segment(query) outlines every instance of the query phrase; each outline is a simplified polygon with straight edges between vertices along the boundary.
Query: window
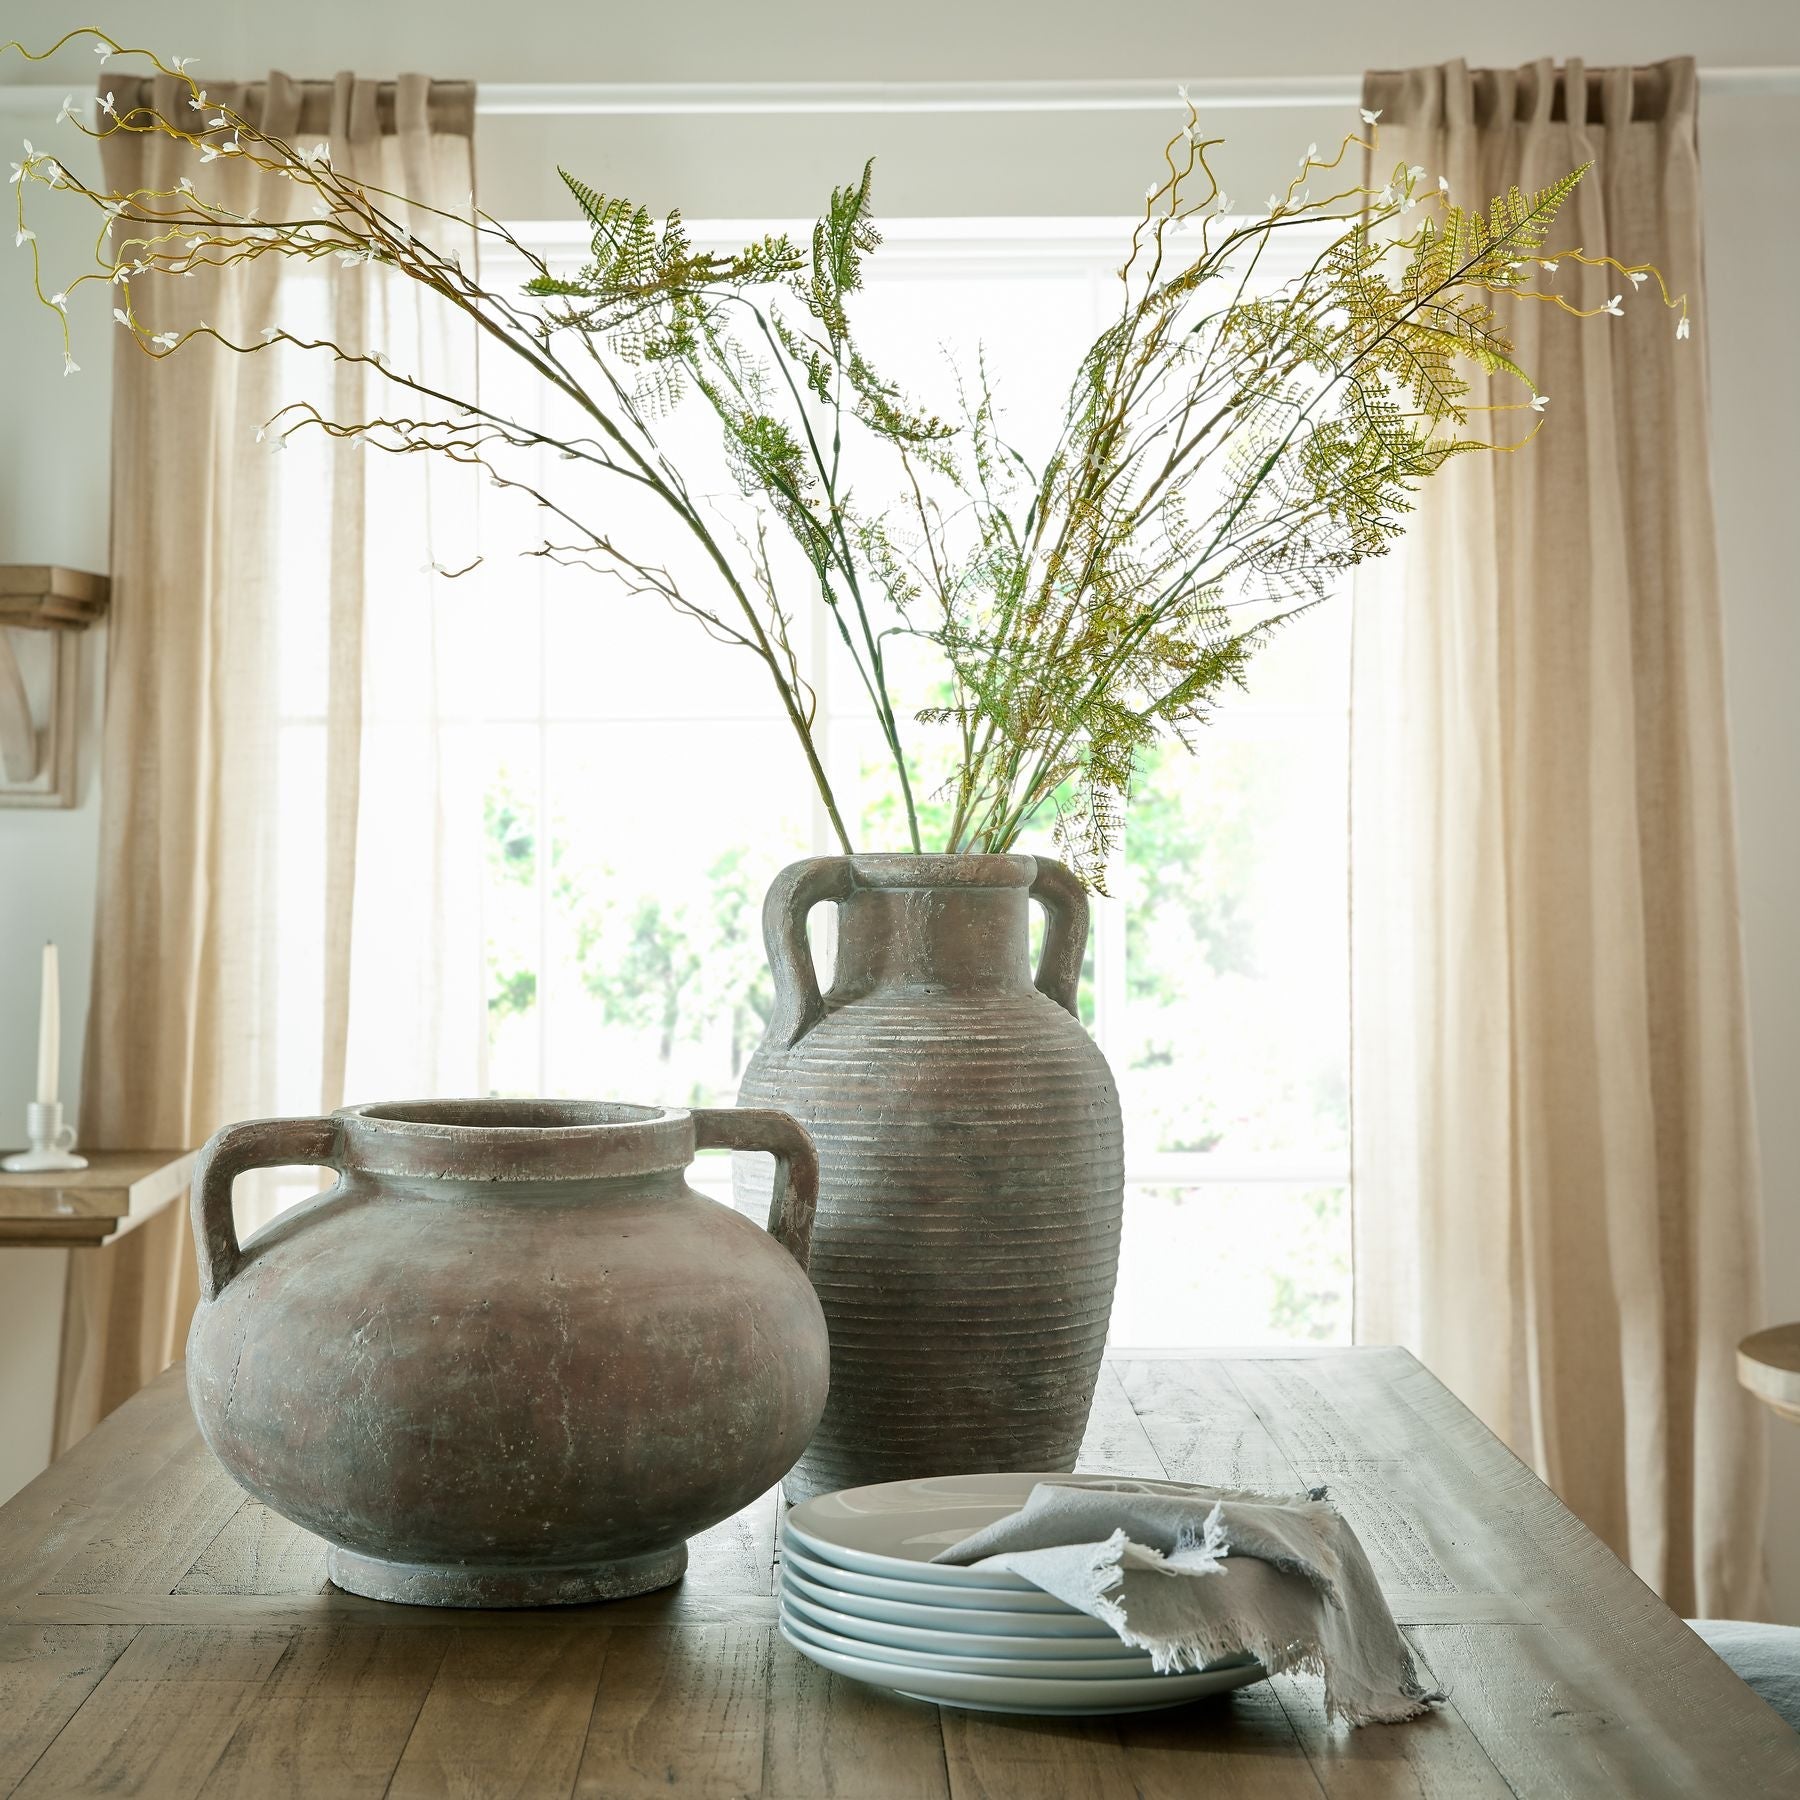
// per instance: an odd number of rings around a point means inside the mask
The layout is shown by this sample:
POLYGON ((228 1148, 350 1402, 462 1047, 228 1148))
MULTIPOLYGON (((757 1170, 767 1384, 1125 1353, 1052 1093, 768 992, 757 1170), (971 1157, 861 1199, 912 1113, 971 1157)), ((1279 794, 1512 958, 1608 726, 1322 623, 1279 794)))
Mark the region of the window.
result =
MULTIPOLYGON (((544 537, 536 509, 502 493, 482 498, 483 571, 444 603, 486 626, 441 637, 463 823, 478 821, 482 1015, 467 1022, 487 1090, 728 1105, 770 1005, 759 932, 762 894, 775 871, 794 857, 836 849, 778 705, 755 663, 644 596, 527 550, 544 537)), ((1083 1012, 1116 1073, 1126 1112, 1128 1202, 1113 1342, 1135 1347, 1349 1337, 1345 752, 1348 608, 1328 606, 1280 636, 1191 756, 1175 746, 1149 760, 1094 918, 1083 1012)), ((887 372, 924 397, 945 393, 947 353, 982 346, 1018 442, 1046 441, 1077 358, 1109 310, 1121 228, 1112 221, 886 223, 862 316, 887 372)), ((861 846, 900 847, 873 718, 806 609, 795 622, 819 704, 825 760, 861 846)), ((483 391, 520 417, 541 416, 542 387, 510 358, 487 359, 483 391)), ((692 552, 624 492, 606 500, 623 541, 652 543, 675 566, 692 552)), ((683 468, 721 464, 702 417, 665 423, 683 468)), ((581 238, 521 229, 551 259, 580 260, 581 238)), ((730 1180, 724 1161, 702 1163, 700 1184, 723 1196, 730 1180)), ((730 243, 764 228, 738 223, 715 234, 730 243)))

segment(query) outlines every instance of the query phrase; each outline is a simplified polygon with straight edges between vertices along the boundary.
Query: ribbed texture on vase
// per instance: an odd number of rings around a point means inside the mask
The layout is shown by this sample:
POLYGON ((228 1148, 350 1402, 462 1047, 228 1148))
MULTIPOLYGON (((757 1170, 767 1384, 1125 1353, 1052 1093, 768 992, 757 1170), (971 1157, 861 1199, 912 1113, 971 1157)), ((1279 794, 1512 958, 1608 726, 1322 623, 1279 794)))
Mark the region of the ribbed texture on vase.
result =
MULTIPOLYGON (((785 1486, 791 1499, 881 1480, 997 1469, 1070 1469, 1081 1444, 1107 1331, 1117 1267, 1122 1204, 1122 1134, 1116 1089, 1098 1048, 1069 1014, 1036 991, 960 994, 894 989, 838 1005, 790 1050, 759 1050, 744 1079, 739 1103, 788 1110, 811 1132, 822 1160, 811 1272, 831 1333, 831 1391, 820 1428, 785 1486)), ((734 1180, 739 1207, 766 1218, 768 1161, 739 1155, 734 1180)))

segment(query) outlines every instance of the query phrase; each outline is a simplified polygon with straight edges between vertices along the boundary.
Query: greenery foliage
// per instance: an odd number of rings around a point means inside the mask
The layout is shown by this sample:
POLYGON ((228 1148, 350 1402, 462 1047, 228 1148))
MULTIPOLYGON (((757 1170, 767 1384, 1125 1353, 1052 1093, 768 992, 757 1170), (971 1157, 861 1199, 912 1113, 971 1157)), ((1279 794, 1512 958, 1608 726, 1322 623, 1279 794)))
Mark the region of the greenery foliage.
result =
MULTIPOLYGON (((818 602, 869 697, 893 771, 893 846, 1003 851, 1044 815, 1078 868, 1097 879, 1111 854, 1142 757, 1159 739, 1189 744, 1273 630, 1323 597, 1343 570, 1391 548, 1423 482, 1458 454, 1520 448, 1542 425, 1543 398, 1516 361, 1500 308, 1533 300, 1588 318, 1620 306, 1579 307, 1553 285, 1562 260, 1651 277, 1687 335, 1686 306, 1652 269, 1548 248, 1550 230, 1584 171, 1465 208, 1417 167, 1397 166, 1379 189, 1359 173, 1380 155, 1375 114, 1325 158, 1310 149, 1286 190, 1246 218, 1221 195, 1194 107, 1169 142, 1118 269, 1118 310, 1073 370, 1054 444, 1032 461, 1012 441, 984 365, 977 360, 943 417, 886 378, 856 329, 856 297, 880 240, 871 211, 872 165, 836 191, 804 245, 777 233, 725 254, 695 247, 683 221, 563 176, 593 235, 585 267, 560 274, 486 214, 443 222, 509 248, 533 268, 523 298, 490 290, 459 260, 397 222, 421 211, 203 101, 194 77, 91 31, 103 58, 134 56, 179 80, 190 101, 173 119, 144 106, 104 116, 97 133, 152 132, 192 145, 197 163, 237 157, 294 184, 293 217, 232 214, 195 188, 105 194, 29 147, 18 174, 20 244, 29 184, 67 189, 105 214, 96 269, 76 279, 118 282, 121 319, 157 358, 207 337, 248 355, 281 341, 367 365, 406 402, 391 414, 338 420, 299 404, 269 422, 282 437, 307 428, 390 452, 449 455, 532 497, 553 523, 534 553, 591 568, 670 607, 759 661, 774 686, 840 843, 853 843, 815 741, 816 703, 794 645, 799 610, 818 602), (264 255, 378 264, 430 290, 577 408, 584 432, 564 439, 369 357, 273 328, 259 344, 231 344, 207 324, 160 334, 139 323, 131 283, 246 263, 264 255), (712 417, 747 511, 728 529, 668 452, 660 428, 673 412, 700 405, 712 417), (604 493, 619 481, 656 500, 701 549, 704 581, 676 576, 610 530, 604 493), (939 702, 907 717, 894 701, 890 663, 899 638, 925 646, 943 668, 939 702), (1325 226, 1329 240, 1300 276, 1272 295, 1254 287, 1259 260, 1281 232, 1325 226), (591 506, 537 486, 526 458, 549 448, 594 476, 591 506), (921 795, 921 739, 951 741, 950 773, 921 795), (805 581, 783 578, 772 532, 798 549, 805 581)), ((671 997, 688 981, 659 921, 641 917, 632 928, 671 997)))

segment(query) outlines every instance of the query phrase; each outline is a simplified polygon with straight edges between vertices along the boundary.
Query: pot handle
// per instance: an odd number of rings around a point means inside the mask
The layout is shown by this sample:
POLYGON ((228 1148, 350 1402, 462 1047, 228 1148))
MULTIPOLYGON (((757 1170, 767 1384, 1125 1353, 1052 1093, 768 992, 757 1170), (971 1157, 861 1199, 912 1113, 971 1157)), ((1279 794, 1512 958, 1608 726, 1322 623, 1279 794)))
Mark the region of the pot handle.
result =
POLYGON ((791 1048, 823 1018, 824 1007, 807 937, 807 920, 813 906, 821 901, 846 899, 854 883, 849 857, 828 856, 801 860, 782 869, 769 888, 763 910, 764 944, 775 986, 775 1000, 767 1028, 767 1042, 782 1049, 791 1048))
POLYGON ((1079 987, 1091 917, 1087 891, 1077 876, 1064 864, 1048 857, 1037 857, 1037 872, 1028 893, 1043 906, 1047 917, 1035 980, 1036 988, 1079 1020, 1079 987))
POLYGON ((232 1190, 236 1176, 257 1168, 292 1165, 340 1167, 340 1128, 338 1120, 325 1116, 244 1121, 223 1127, 208 1140, 197 1160, 191 1188, 191 1215, 202 1299, 214 1300, 243 1264, 232 1210, 232 1190))
POLYGON ((811 1136, 786 1112, 761 1109, 723 1108, 692 1111, 696 1149, 721 1148, 772 1153, 777 1161, 767 1229, 787 1249, 803 1270, 808 1270, 819 1185, 819 1161, 811 1136))

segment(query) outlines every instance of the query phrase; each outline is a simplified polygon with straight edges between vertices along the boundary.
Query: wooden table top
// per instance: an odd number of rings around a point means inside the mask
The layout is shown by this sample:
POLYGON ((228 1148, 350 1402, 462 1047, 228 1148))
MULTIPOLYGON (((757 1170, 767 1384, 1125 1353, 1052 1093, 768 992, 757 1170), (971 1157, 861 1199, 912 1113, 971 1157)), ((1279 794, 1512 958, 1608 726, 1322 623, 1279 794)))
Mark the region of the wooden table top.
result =
POLYGON ((108 1242, 187 1192, 198 1152, 174 1150, 81 1151, 88 1161, 86 1169, 27 1172, 0 1172, 0 1246, 94 1245, 108 1242))
POLYGON ((772 1494, 692 1542, 688 1577, 665 1593, 576 1611, 469 1613, 382 1605, 327 1588, 321 1545, 237 1490, 198 1440, 177 1369, 115 1414, 0 1512, 0 1795, 280 1796, 768 1796, 772 1800, 1125 1800, 1561 1796, 1584 1800, 1800 1795, 1800 1740, 1409 1355, 1397 1350, 1247 1352, 1115 1361, 1103 1376, 1083 1467, 1285 1491, 1325 1482, 1361 1536, 1416 1653, 1452 1700, 1420 1722, 1352 1731, 1326 1726, 1318 1681, 1288 1676, 1175 1711, 1090 1720, 1008 1718, 914 1703, 829 1674, 793 1652, 774 1632, 777 1501, 772 1494))

